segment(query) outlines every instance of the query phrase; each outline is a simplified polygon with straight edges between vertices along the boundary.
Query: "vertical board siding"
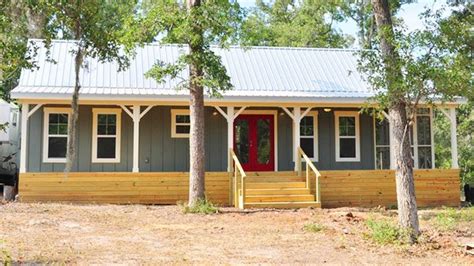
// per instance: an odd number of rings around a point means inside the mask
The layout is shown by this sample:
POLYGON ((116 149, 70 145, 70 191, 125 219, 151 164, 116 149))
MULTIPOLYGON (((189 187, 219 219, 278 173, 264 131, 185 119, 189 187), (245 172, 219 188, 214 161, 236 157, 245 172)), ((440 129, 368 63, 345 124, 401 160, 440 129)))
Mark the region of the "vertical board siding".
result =
MULTIPOLYGON (((187 201, 189 186, 189 174, 183 172, 139 173, 113 173, 109 172, 79 173, 69 173, 66 179, 62 173, 29 173, 21 174, 21 179, 19 191, 21 201, 28 202, 64 202, 87 203, 145 204, 175 204, 180 201, 187 201)), ((214 203, 226 206, 229 202, 229 175, 225 172, 206 172, 206 196, 214 203)))
MULTIPOLYGON (((322 206, 326 208, 343 207, 370 207, 383 206, 392 207, 397 205, 395 177, 394 171, 390 170, 356 170, 354 171, 321 171, 320 184, 322 206)), ((427 170, 414 170, 415 186, 417 201, 419 207, 447 206, 459 206, 460 202, 460 182, 458 169, 431 169, 427 170)), ((311 187, 314 194, 315 187, 313 179, 311 187)))

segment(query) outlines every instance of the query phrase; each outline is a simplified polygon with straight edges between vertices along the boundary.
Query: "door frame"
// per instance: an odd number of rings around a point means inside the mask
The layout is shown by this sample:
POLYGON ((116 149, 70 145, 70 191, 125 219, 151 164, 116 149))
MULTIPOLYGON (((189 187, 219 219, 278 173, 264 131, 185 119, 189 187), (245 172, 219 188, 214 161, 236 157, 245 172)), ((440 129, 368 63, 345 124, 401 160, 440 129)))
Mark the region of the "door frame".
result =
MULTIPOLYGON (((278 134, 277 136, 278 130, 278 110, 270 110, 266 109, 268 110, 245 110, 240 114, 238 115, 273 115, 274 119, 274 148, 274 167, 273 171, 278 171, 278 134)), ((235 135, 235 129, 234 131, 234 135, 235 135)))

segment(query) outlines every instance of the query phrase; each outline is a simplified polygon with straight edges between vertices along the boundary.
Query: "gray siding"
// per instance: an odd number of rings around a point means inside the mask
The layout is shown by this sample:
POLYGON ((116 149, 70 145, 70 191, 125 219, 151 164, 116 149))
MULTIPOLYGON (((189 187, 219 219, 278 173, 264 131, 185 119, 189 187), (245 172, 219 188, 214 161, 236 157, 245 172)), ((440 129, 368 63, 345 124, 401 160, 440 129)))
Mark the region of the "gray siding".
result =
MULTIPOLYGON (((146 172, 155 171, 188 171, 189 165, 189 140, 185 138, 171 138, 171 107, 161 106, 152 108, 142 119, 140 125, 140 152, 139 165, 140 171, 146 172)), ((320 170, 359 169, 374 169, 373 126, 373 121, 371 116, 364 114, 360 115, 361 145, 361 162, 335 162, 335 129, 334 112, 325 112, 319 108, 318 126, 319 136, 319 161, 315 163, 320 170)), ((92 131, 92 106, 80 106, 78 157, 74 171, 88 172, 117 171, 131 171, 133 159, 133 124, 131 119, 126 113, 122 112, 121 163, 91 163, 92 131)), ((214 109, 207 106, 205 115, 206 131, 205 145, 206 149, 206 171, 225 171, 227 167, 227 122, 220 114, 214 115, 214 109)), ((32 172, 64 171, 64 164, 42 162, 43 128, 43 109, 41 108, 29 119, 27 171, 32 172)), ((286 115, 277 115, 278 136, 278 164, 279 170, 293 170, 292 149, 292 120, 286 115)), ((283 112, 280 108, 279 113, 283 112)))

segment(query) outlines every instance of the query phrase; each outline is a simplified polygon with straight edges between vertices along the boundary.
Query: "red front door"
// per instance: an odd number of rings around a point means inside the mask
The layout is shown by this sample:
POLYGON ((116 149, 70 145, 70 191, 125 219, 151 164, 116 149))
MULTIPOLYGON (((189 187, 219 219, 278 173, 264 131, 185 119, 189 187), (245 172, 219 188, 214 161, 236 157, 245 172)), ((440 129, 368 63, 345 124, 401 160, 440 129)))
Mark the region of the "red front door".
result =
POLYGON ((239 115, 234 122, 234 149, 245 171, 274 171, 274 115, 239 115))

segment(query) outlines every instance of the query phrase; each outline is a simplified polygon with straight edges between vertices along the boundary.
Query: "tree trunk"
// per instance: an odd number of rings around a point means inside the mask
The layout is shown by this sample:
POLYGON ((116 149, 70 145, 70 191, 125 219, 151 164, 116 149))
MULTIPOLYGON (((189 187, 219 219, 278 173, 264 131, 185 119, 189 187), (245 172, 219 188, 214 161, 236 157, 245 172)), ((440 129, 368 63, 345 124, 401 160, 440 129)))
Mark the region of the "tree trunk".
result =
MULTIPOLYGON (((189 206, 193 206, 200 200, 205 199, 205 171, 204 120, 204 87, 198 82, 203 75, 202 68, 195 61, 190 67, 190 121, 191 119, 189 144, 190 146, 190 163, 189 206)), ((197 20, 194 26, 194 30, 192 40, 190 44, 190 51, 191 55, 201 53, 203 42, 203 34, 198 22, 197 20)), ((188 11, 192 18, 192 9, 200 6, 200 0, 187 0, 187 5, 188 11)))
POLYGON ((74 91, 72 96, 71 107, 72 111, 69 117, 68 122, 68 137, 67 144, 66 161, 66 165, 64 171, 66 174, 70 172, 76 159, 77 126, 79 117, 79 107, 78 102, 80 87, 80 69, 82 64, 83 58, 83 51, 78 42, 78 49, 75 56, 75 84, 74 91))
POLYGON ((404 92, 397 88, 397 84, 401 81, 402 76, 400 66, 398 63, 398 56, 393 43, 394 36, 393 27, 388 0, 372 0, 373 8, 378 32, 380 39, 380 46, 386 70, 387 82, 387 87, 391 101, 389 109, 390 123, 393 123, 392 130, 394 144, 395 148, 393 152, 396 163, 396 181, 399 225, 410 233, 410 240, 413 244, 419 234, 419 229, 415 191, 413 172, 413 160, 411 156, 411 149, 409 139, 409 121, 407 117, 407 109, 404 92))

